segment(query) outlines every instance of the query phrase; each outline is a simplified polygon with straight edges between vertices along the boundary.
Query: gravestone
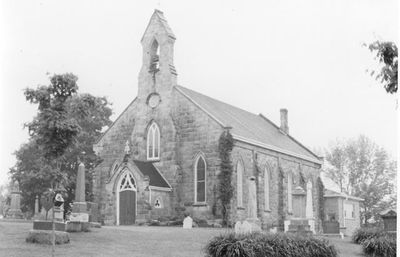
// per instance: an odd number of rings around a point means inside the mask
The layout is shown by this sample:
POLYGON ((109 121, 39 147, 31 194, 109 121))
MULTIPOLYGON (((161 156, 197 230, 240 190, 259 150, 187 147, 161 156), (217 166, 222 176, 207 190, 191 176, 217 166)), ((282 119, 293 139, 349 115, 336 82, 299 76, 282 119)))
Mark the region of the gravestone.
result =
POLYGON ((90 223, 90 218, 92 211, 90 203, 86 202, 85 195, 85 166, 83 162, 81 162, 78 167, 76 186, 75 193, 75 201, 73 202, 72 211, 70 215, 69 220, 67 223, 67 231, 74 232, 89 231, 90 223))
POLYGON ((33 229, 29 233, 26 239, 26 242, 44 244, 52 244, 52 240, 53 232, 52 233, 53 223, 52 219, 54 211, 54 229, 55 243, 58 244, 70 243, 69 234, 66 232, 67 226, 63 218, 63 209, 62 211, 63 200, 61 194, 54 196, 54 191, 49 191, 42 195, 41 201, 42 209, 41 214, 39 211, 39 200, 36 196, 35 205, 35 219, 33 223, 33 229))
POLYGON ((21 193, 19 189, 19 185, 18 181, 15 181, 12 186, 11 191, 11 197, 10 208, 7 213, 7 218, 14 219, 22 219, 23 217, 22 210, 21 212, 20 205, 21 197, 21 193))
POLYGON ((183 221, 183 228, 186 229, 192 229, 193 223, 193 219, 189 216, 187 216, 183 221))
POLYGON ((248 216, 244 222, 242 224, 242 231, 246 231, 243 233, 247 233, 261 231, 261 223, 257 216, 257 201, 256 182, 256 178, 253 176, 249 178, 248 183, 248 190, 249 194, 248 205, 248 216))
POLYGON ((241 221, 237 221, 235 224, 234 228, 235 234, 237 234, 242 233, 242 229, 241 226, 242 228, 242 223, 241 221))

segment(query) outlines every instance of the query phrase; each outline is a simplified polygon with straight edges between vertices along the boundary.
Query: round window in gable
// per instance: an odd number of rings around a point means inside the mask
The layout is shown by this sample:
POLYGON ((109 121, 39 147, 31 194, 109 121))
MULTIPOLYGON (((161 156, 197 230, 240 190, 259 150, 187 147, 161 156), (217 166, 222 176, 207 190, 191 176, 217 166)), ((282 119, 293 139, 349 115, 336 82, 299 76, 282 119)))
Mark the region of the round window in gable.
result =
POLYGON ((151 93, 153 94, 150 94, 147 100, 147 104, 152 108, 154 108, 158 106, 161 101, 160 95, 156 93, 151 93))

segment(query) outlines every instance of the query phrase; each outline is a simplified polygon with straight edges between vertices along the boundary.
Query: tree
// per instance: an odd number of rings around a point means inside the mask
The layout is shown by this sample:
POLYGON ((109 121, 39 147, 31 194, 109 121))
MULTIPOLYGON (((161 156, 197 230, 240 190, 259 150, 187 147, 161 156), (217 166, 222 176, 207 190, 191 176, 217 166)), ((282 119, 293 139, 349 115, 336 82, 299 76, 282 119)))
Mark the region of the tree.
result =
POLYGON ((89 171, 86 173, 87 191, 91 191, 92 174, 91 169, 100 161, 93 151, 92 146, 94 142, 101 134, 104 127, 111 124, 110 117, 112 112, 107 101, 104 97, 95 97, 89 94, 78 94, 77 77, 72 74, 64 74, 51 76, 49 86, 41 86, 36 89, 26 89, 25 94, 28 101, 38 105, 38 114, 30 123, 26 124, 30 132, 29 142, 23 145, 15 152, 17 163, 10 171, 13 180, 19 180, 23 198, 22 204, 33 210, 35 195, 40 195, 49 188, 53 187, 55 182, 62 182, 67 190, 68 196, 66 203, 70 202, 74 196, 75 183, 79 157, 89 171))
POLYGON ((368 45, 369 50, 375 54, 375 59, 378 59, 379 62, 383 64, 383 66, 379 72, 372 71, 370 76, 373 76, 382 83, 383 83, 384 87, 387 92, 392 94, 397 92, 398 86, 398 48, 394 42, 384 42, 376 41, 368 45))
POLYGON ((326 158, 333 168, 328 169, 328 176, 332 178, 335 182, 339 184, 341 188, 345 193, 358 197, 363 198, 361 216, 363 223, 368 224, 371 218, 376 221, 380 220, 378 213, 384 208, 394 207, 396 195, 395 192, 396 162, 390 159, 385 149, 377 145, 368 138, 364 136, 360 136, 356 139, 349 140, 343 143, 338 143, 327 151, 326 158))

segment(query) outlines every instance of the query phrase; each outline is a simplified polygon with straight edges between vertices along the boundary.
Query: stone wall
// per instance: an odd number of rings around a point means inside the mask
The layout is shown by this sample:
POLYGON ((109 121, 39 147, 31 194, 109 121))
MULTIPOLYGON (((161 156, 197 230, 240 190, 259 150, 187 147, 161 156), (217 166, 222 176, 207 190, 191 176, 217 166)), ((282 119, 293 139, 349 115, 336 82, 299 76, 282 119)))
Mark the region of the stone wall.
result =
MULTIPOLYGON (((292 214, 288 210, 288 187, 287 174, 291 172, 293 181, 292 192, 296 186, 301 186, 305 189, 305 183, 301 184, 300 173, 301 173, 305 181, 311 180, 313 185, 312 189, 313 195, 313 213, 315 218, 318 219, 318 196, 317 179, 320 173, 320 169, 319 165, 294 157, 289 156, 248 144, 236 141, 232 154, 234 169, 234 175, 232 179, 236 189, 237 186, 236 167, 238 161, 242 160, 244 165, 243 188, 243 202, 248 203, 248 194, 247 181, 250 176, 255 176, 258 178, 257 183, 257 190, 258 216, 261 220, 263 229, 269 229, 278 226, 279 217, 278 212, 278 205, 279 197, 278 193, 279 167, 282 168, 284 177, 283 186, 283 211, 285 215, 284 219, 292 218, 292 214), (264 176, 266 168, 270 172, 269 203, 269 209, 265 207, 264 186, 264 176)), ((235 190, 232 201, 231 218, 233 222, 246 217, 248 211, 246 207, 242 208, 238 208, 237 203, 237 191, 235 190)), ((317 223, 319 230, 320 222, 317 223)))
POLYGON ((174 181, 174 187, 177 191, 177 197, 175 205, 183 207, 185 211, 190 213, 194 217, 202 219, 209 219, 213 218, 212 208, 216 203, 216 187, 218 183, 218 176, 220 162, 218 148, 219 138, 223 131, 222 127, 196 106, 188 99, 179 92, 175 90, 173 96, 173 101, 172 118, 176 127, 177 135, 176 161, 179 168, 179 179, 174 181), (206 178, 206 204, 199 204, 195 203, 194 186, 194 179, 195 163, 200 154, 205 160, 207 169, 206 178))

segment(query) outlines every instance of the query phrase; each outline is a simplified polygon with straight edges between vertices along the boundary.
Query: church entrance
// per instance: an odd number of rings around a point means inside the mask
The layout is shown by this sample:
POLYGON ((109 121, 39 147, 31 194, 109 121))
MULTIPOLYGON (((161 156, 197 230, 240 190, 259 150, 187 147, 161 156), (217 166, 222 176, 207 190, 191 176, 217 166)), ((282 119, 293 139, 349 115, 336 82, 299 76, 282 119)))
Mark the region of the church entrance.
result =
POLYGON ((136 184, 134 179, 131 173, 127 171, 127 173, 123 175, 120 183, 118 196, 119 200, 118 202, 119 208, 118 207, 119 213, 119 225, 131 225, 135 223, 136 213, 136 184))

